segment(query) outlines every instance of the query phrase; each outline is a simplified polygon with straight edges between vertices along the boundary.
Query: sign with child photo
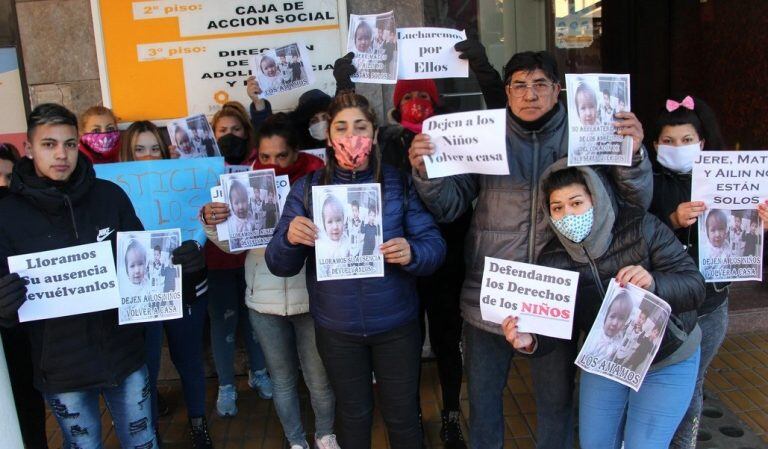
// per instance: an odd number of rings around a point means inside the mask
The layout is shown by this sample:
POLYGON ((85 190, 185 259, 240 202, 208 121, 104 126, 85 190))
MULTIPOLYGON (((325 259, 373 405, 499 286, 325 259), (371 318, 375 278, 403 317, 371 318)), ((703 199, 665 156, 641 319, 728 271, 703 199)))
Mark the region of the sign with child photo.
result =
POLYGON ((357 71, 351 78, 352 82, 367 83, 396 84, 398 72, 398 48, 396 28, 394 13, 391 11, 383 14, 365 15, 350 14, 347 52, 354 52, 353 64, 357 71))
POLYGON ((375 277, 384 277, 384 258, 380 250, 383 240, 383 235, 381 215, 382 208, 380 184, 356 184, 344 185, 312 186, 313 220, 319 231, 315 247, 317 281, 375 277))
POLYGON ((583 370, 617 382, 638 391, 659 348, 667 326, 671 309, 665 301, 649 292, 632 284, 626 284, 623 288, 612 278, 598 314, 575 362, 583 370))
POLYGON ((266 247, 272 237, 281 212, 276 186, 275 173, 273 169, 266 169, 221 175, 221 183, 223 190, 223 202, 227 203, 231 213, 226 223, 228 230, 228 236, 218 236, 222 240, 228 239, 232 251, 266 247))
POLYGON ((768 155, 761 151, 709 151, 700 153, 693 165, 692 176, 692 201, 702 201, 708 209, 698 219, 699 242, 699 269, 707 282, 762 280, 763 250, 763 224, 757 213, 757 206, 768 198, 768 155))

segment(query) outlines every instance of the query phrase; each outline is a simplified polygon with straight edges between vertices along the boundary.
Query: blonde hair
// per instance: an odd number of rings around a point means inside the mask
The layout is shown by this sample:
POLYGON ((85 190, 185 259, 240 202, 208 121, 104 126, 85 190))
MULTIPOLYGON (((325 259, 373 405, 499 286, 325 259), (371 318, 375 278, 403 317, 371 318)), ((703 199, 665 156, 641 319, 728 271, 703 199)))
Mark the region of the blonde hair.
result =
POLYGON ((224 104, 221 109, 214 114, 211 123, 212 128, 215 134, 216 127, 219 120, 225 117, 231 117, 237 119, 241 124, 245 131, 248 142, 251 149, 256 147, 255 132, 250 120, 249 115, 245 108, 241 103, 235 101, 231 101, 224 104))
POLYGON ((83 132, 88 131, 85 129, 87 120, 91 117, 96 116, 100 116, 105 115, 111 117, 116 126, 118 121, 112 110, 106 107, 100 105, 96 105, 89 108, 82 113, 79 120, 80 124, 80 131, 83 132))

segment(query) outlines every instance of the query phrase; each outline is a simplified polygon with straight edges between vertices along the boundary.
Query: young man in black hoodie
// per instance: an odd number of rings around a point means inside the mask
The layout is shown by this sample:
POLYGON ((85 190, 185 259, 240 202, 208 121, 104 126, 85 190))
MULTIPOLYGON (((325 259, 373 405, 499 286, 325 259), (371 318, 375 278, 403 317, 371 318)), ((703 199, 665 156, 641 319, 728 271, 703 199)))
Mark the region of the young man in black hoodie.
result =
MULTIPOLYGON (((120 231, 139 231, 143 228, 127 195, 115 184, 96 178, 92 164, 78 152, 77 118, 61 105, 43 104, 34 109, 28 118, 27 157, 15 165, 9 195, 0 201, 0 325, 8 327, 18 324, 18 310, 26 299, 25 281, 9 270, 6 259, 10 256, 44 251, 109 240, 115 252, 116 233, 120 231)), ((61 428, 65 447, 101 447, 101 421, 98 397, 103 396, 112 416, 121 446, 150 449, 158 446, 151 422, 148 379, 143 350, 143 326, 119 326, 115 309, 24 323, 30 339, 35 387, 42 392, 61 428)), ((181 263, 187 282, 185 293, 194 296, 196 283, 205 277, 204 260, 195 242, 185 242, 174 254, 174 263, 181 263)))

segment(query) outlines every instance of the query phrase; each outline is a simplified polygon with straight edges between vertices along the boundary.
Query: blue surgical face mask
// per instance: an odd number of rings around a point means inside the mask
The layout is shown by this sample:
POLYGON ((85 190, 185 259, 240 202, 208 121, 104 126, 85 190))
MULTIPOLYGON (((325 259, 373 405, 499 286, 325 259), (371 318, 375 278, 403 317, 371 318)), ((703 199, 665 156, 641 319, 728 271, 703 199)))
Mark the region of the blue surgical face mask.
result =
POLYGON ((593 225, 594 217, 594 208, 590 206, 590 209, 582 214, 578 215, 567 215, 560 219, 550 218, 556 229, 568 239, 576 243, 582 242, 590 233, 593 225))

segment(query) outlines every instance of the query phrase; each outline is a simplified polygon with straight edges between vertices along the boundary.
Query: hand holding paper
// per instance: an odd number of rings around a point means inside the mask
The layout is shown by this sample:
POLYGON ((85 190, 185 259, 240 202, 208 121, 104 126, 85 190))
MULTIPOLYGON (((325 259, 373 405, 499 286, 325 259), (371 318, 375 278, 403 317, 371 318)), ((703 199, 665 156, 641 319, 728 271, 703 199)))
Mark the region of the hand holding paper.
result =
POLYGON ((417 134, 414 138, 409 149, 408 155, 411 166, 416 169, 419 174, 422 178, 425 178, 427 173, 424 161, 424 157, 435 154, 435 146, 431 141, 429 135, 425 134, 417 134))
POLYGON ((518 321, 517 317, 509 316, 501 324, 505 337, 510 344, 516 349, 530 354, 533 351, 534 341, 532 334, 526 333, 518 332, 518 326, 517 325, 518 321))
POLYGON ((632 153, 636 154, 639 150, 642 144, 644 134, 641 122, 637 118, 634 113, 628 111, 626 112, 618 112, 614 114, 615 121, 613 123, 616 128, 616 134, 622 136, 628 136, 632 138, 632 153))
POLYGON ((621 268, 616 276, 616 280, 622 288, 627 284, 634 284, 634 285, 647 290, 653 285, 653 278, 650 273, 641 266, 637 265, 631 265, 621 268))
POLYGON ((391 263, 403 265, 407 265, 410 263, 412 256, 409 243, 405 238, 398 237, 390 240, 381 245, 381 251, 384 256, 384 261, 387 263, 391 263))
POLYGON ((287 240, 293 245, 297 245, 301 244, 312 247, 315 247, 315 241, 318 237, 318 230, 313 221, 306 217, 300 216, 296 216, 291 222, 286 236, 287 240))
POLYGON ((11 325, 18 322, 18 310, 26 300, 26 292, 27 294, 26 282, 16 273, 10 273, 0 278, 0 324, 5 325, 11 325))

